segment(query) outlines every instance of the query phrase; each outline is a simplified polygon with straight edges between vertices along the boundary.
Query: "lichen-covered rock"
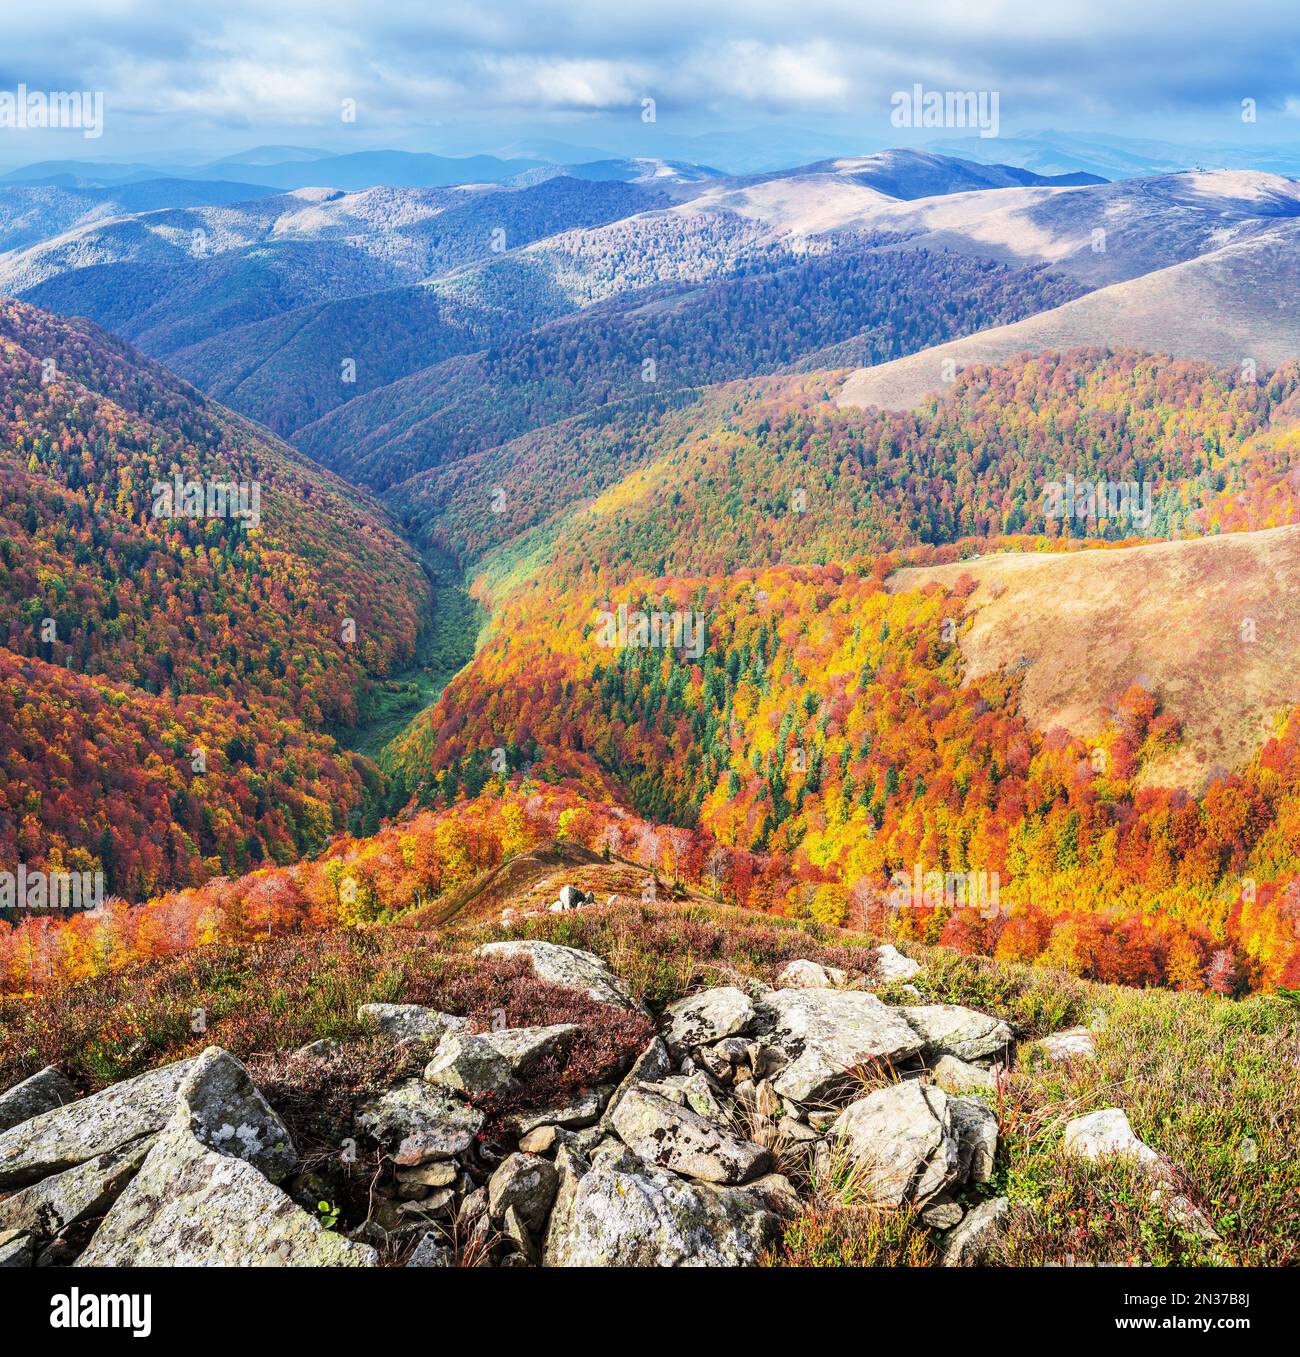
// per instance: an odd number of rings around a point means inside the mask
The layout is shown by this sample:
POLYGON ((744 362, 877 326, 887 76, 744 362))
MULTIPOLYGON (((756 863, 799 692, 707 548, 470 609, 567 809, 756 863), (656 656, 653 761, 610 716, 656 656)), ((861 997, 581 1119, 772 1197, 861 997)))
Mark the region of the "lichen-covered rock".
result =
POLYGON ((484 1124, 484 1114, 447 1091, 414 1077, 400 1083, 362 1104, 355 1113, 354 1123, 358 1131, 372 1137, 391 1153, 399 1165, 414 1166, 433 1160, 453 1158, 469 1149, 484 1124))
POLYGON ((494 1172, 488 1184, 489 1207, 492 1220, 501 1222, 509 1209, 513 1208, 531 1235, 541 1231, 555 1199, 558 1186, 558 1175, 555 1166, 546 1159, 523 1153, 515 1153, 508 1156, 494 1172))
POLYGON ((707 1182, 730 1185, 742 1183, 763 1173, 770 1165, 770 1154, 766 1149, 729 1133, 691 1110, 643 1088, 634 1088, 624 1097, 614 1115, 613 1126, 620 1139, 642 1160, 707 1182))
POLYGON ((952 1123, 948 1097, 941 1090, 914 1080, 880 1088, 846 1108, 831 1128, 830 1135, 841 1139, 862 1168, 862 1189, 866 1198, 879 1205, 898 1207, 908 1203, 922 1205, 957 1182, 960 1174, 959 1147, 952 1123))
POLYGON ((1003 1052, 1015 1035, 1008 1024, 991 1016, 959 1005, 945 1004, 903 1006, 898 1011, 924 1039, 927 1055, 951 1054, 967 1062, 1003 1052))
POLYGON ((365 1266, 378 1263, 376 1252, 327 1231, 241 1155, 248 1154, 279 1172, 285 1158, 275 1147, 289 1144, 283 1125, 242 1074, 242 1066, 224 1051, 210 1047, 196 1062, 180 1088, 175 1113, 162 1130, 139 1171, 107 1215, 77 1265, 82 1266, 365 1266))
POLYGON ((720 987, 702 991, 670 1005, 666 1012, 668 1024, 665 1036, 670 1050, 685 1051, 748 1032, 755 1019, 755 1008, 748 995, 736 987, 720 987))
POLYGON ((633 1009, 640 1007, 625 987, 598 956, 585 951, 537 940, 515 940, 488 943, 476 948, 475 956, 503 960, 524 960, 538 978, 557 985, 578 990, 594 1000, 633 1009))
POLYGON ((35 1183, 0 1201, 0 1231, 19 1230, 38 1240, 51 1240, 67 1227, 105 1214, 141 1166, 154 1141, 150 1136, 118 1148, 35 1183))
POLYGON ((919 963, 905 956, 890 944, 884 944, 875 949, 871 955, 872 969, 875 976, 882 982, 904 982, 912 980, 923 970, 919 963))
POLYGON ((184 1060, 123 1081, 81 1100, 48 1110, 0 1133, 0 1190, 26 1185, 158 1132, 174 1113, 178 1089, 195 1064, 193 1060, 184 1060))
POLYGON ((950 1230, 960 1223, 965 1214, 964 1206, 945 1193, 932 1198, 920 1213, 921 1220, 929 1227, 939 1230, 950 1230))
POLYGON ((656 1093, 681 1106, 687 1107, 707 1120, 721 1125, 727 1121, 727 1114, 709 1077, 699 1070, 689 1075, 669 1075, 664 1080, 643 1082, 642 1088, 656 1093))
POLYGON ((613 1085, 603 1084, 576 1091, 564 1101, 537 1108, 527 1109, 512 1115, 505 1120, 506 1129, 521 1138, 542 1127, 558 1127, 568 1129, 580 1129, 595 1125, 614 1092, 613 1085))
POLYGON ((597 1153, 590 1163, 564 1149, 561 1153, 561 1185, 546 1238, 544 1261, 547 1266, 750 1266, 779 1236, 783 1218, 779 1211, 794 1209, 793 1192, 783 1191, 774 1174, 746 1187, 717 1187, 683 1179, 667 1170, 648 1164, 629 1151, 612 1148, 597 1153))
POLYGON ((190 1131, 200 1143, 252 1165, 274 1184, 283 1181, 297 1165, 298 1156, 288 1129, 253 1084, 241 1062, 218 1047, 206 1048, 185 1080, 178 1096, 190 1118, 190 1131))
POLYGON ((468 1026, 468 1020, 416 1004, 371 1003, 360 1006, 357 1012, 357 1020, 364 1027, 396 1042, 420 1040, 436 1043, 449 1033, 464 1031, 468 1026))
POLYGON ((555 1025, 501 1030, 474 1034, 452 1034, 444 1038, 424 1072, 426 1082, 450 1088, 467 1097, 482 1093, 503 1094, 514 1091, 541 1060, 567 1050, 581 1030, 574 1024, 555 1025))
POLYGON ((895 1066, 920 1052, 925 1043, 901 1016, 870 993, 846 990, 784 989, 764 996, 756 1006, 765 1041, 782 1049, 790 1061, 772 1081, 777 1093, 798 1102, 825 1101, 851 1085, 850 1070, 884 1060, 895 1066))
POLYGON ((1005 1228, 1005 1220, 1010 1207, 1007 1197, 998 1197, 982 1203, 966 1214, 964 1218, 944 1239, 940 1247, 940 1261, 943 1266, 973 1266, 991 1261, 1005 1228))
POLYGON ((992 1070, 960 1059, 951 1055, 943 1055, 935 1064, 932 1071, 934 1083, 946 1092, 952 1094, 962 1094, 983 1089, 996 1089, 996 1081, 992 1070))
POLYGON ((662 1079, 672 1071, 672 1062, 667 1048, 662 1039, 656 1036, 648 1044, 634 1062, 612 1095, 599 1122, 602 1131, 608 1131, 611 1126, 614 1112, 627 1091, 642 1082, 662 1079))
POLYGON ((989 1105, 976 1097, 949 1097, 948 1105, 953 1131, 958 1143, 959 1175, 961 1182, 977 1185, 987 1182, 992 1176, 996 1154, 999 1128, 997 1116, 989 1105))
POLYGON ((74 1088, 60 1071, 52 1066, 48 1066, 0 1095, 0 1133, 43 1113, 74 1101, 76 1096, 74 1088))

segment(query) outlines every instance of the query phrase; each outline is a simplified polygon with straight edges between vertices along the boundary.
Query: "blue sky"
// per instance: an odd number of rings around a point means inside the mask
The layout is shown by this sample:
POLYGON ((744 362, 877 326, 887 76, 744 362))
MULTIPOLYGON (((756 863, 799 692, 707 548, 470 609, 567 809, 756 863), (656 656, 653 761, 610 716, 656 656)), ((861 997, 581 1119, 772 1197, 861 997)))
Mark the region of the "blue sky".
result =
POLYGON ((57 10, 11 3, 0 20, 0 89, 102 89, 106 108, 105 135, 91 146, 74 133, 0 132, 0 165, 53 157, 222 154, 259 143, 292 143, 337 151, 382 146, 461 153, 539 137, 629 153, 673 153, 686 138, 736 131, 756 142, 792 129, 852 150, 906 142, 889 124, 890 94, 920 81, 926 88, 998 91, 1003 131, 1051 127, 1183 140, 1300 142, 1300 8, 1291 0, 1251 0, 1233 5, 1203 0, 963 0, 779 0, 572 0, 565 4, 372 0, 61 0, 57 10), (1239 110, 1244 98, 1256 100, 1259 121, 1243 125, 1239 110), (655 123, 642 121, 642 100, 655 99, 655 123), (356 122, 343 122, 344 100, 355 100, 356 122))

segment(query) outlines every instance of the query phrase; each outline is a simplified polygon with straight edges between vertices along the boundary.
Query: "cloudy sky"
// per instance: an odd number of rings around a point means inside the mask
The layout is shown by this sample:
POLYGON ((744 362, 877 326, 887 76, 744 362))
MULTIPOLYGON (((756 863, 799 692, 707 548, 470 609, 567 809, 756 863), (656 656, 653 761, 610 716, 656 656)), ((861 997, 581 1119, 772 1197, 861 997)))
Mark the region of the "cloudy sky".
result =
POLYGON ((1300 141, 1300 10, 1294 0, 789 0, 579 0, 554 5, 495 0, 61 0, 56 9, 8 1, 0 18, 0 88, 103 90, 107 121, 103 138, 89 147, 74 133, 0 132, 0 164, 58 157, 225 153, 268 141, 344 150, 380 146, 459 152, 499 147, 517 138, 549 138, 625 152, 673 150, 678 139, 731 132, 754 139, 796 128, 863 149, 904 141, 889 125, 890 94, 920 81, 926 88, 998 91, 1003 131, 1047 127, 1186 139, 1300 141), (1256 100, 1258 123, 1243 124, 1239 111, 1244 98, 1256 100), (655 123, 642 121, 642 100, 655 99, 655 123), (356 101, 356 122, 343 122, 344 100, 356 101))

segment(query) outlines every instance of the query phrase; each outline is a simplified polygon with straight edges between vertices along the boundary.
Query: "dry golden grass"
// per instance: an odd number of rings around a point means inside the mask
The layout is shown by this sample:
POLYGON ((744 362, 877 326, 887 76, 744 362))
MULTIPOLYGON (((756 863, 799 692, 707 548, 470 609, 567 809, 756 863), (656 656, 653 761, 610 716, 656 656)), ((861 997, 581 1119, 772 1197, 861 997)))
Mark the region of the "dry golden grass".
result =
POLYGON ((1300 587, 1300 526, 1127 548, 1055 554, 1000 554, 949 565, 903 569, 891 576, 887 586, 896 593, 935 583, 950 586, 966 574, 976 581, 961 649, 971 679, 1002 668, 1022 671, 1021 712, 1037 730, 1060 726, 1086 739, 1101 731, 1110 707, 1133 682, 1141 682, 1183 726, 1182 745, 1143 770, 1146 783, 1199 789, 1215 770, 1229 771, 1244 764, 1272 732, 1277 715, 1300 698, 1300 629, 1295 626, 1300 587), (1243 641, 1242 624, 1253 620, 1255 641, 1243 641))

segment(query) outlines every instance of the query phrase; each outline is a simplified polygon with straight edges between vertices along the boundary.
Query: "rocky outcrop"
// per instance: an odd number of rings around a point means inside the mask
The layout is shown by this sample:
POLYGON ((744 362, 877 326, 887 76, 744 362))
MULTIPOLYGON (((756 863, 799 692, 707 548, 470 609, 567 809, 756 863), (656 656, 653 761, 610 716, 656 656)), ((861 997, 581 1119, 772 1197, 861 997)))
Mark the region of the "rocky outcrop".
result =
POLYGON ((454 1158, 468 1149, 483 1126, 485 1113, 468 1105, 448 1090, 432 1085, 421 1079, 408 1079, 366 1101, 357 1109, 354 1120, 358 1132, 371 1137, 391 1153, 398 1165, 415 1166, 433 1160, 454 1158))
POLYGON ((783 1051, 789 1061, 772 1082, 777 1093, 801 1103, 821 1101, 844 1088, 853 1070, 881 1061, 895 1066, 921 1053, 925 1041, 902 1016, 869 993, 856 991, 788 989, 776 991, 762 998, 757 1005, 760 1029, 766 1040, 783 1051))
POLYGON ((521 960, 527 962, 538 978, 557 985, 578 990, 593 1000, 629 1008, 639 1007, 626 988, 600 959, 589 952, 536 940, 515 940, 484 944, 475 950, 475 956, 500 960, 521 960))
POLYGON ((45 1111, 0 1134, 0 1189, 25 1185, 68 1169, 159 1131, 172 1115, 180 1086, 193 1067, 193 1061, 186 1060, 139 1075, 84 1099, 45 1111))
MULTIPOLYGON (((958 1262, 979 1256, 981 1213, 974 1190, 991 1179, 998 1147, 997 1117, 976 1091, 994 1080, 982 1061, 1011 1031, 993 1017, 948 1005, 889 1006, 863 988, 863 975, 800 959, 781 968, 779 989, 737 972, 668 1006, 656 1035, 633 1061, 595 1069, 603 1082, 577 1085, 578 1071, 590 1078, 582 1030, 573 1024, 472 1031, 468 1020, 417 1004, 369 1004, 357 1011, 360 1028, 396 1047, 328 1038, 289 1053, 284 1067, 310 1087, 354 1077, 360 1049, 377 1081, 343 1103, 336 1134, 343 1153, 300 1162, 288 1128, 238 1060, 216 1048, 76 1101, 38 1111, 0 1134, 0 1265, 371 1266, 381 1258, 417 1266, 730 1266, 755 1264, 806 1205, 794 1185, 837 1182, 847 1165, 861 1198, 887 1209, 911 1205, 958 1262)), ((524 940, 479 948, 480 957, 525 961, 542 979, 604 1002, 637 1008, 625 986, 590 952, 524 940)), ((21 1095, 62 1096, 51 1071, 21 1095)), ((1172 1176, 1153 1183, 1174 1207, 1172 1176)), ((1071 1138, 1086 1148, 1098 1127, 1071 1138)))
POLYGON ((777 1206, 793 1211, 797 1201, 784 1178, 775 1183, 762 1180, 746 1187, 720 1188, 686 1180, 643 1160, 619 1145, 597 1153, 590 1164, 577 1155, 566 1155, 561 1170, 563 1180, 546 1239, 543 1262, 551 1266, 633 1267, 690 1266, 745 1266, 755 1264, 765 1248, 777 1240, 783 1221, 777 1206))
POLYGON ((52 1066, 48 1066, 0 1095, 0 1132, 5 1131, 38 1115, 72 1102, 76 1095, 72 1086, 59 1070, 52 1066))
POLYGON ((267 1171, 281 1175, 296 1158, 287 1130, 249 1081, 243 1067, 224 1051, 210 1047, 195 1063, 178 1092, 177 1105, 137 1174, 107 1215, 79 1262, 83 1266, 362 1266, 377 1264, 375 1251, 327 1231, 266 1177, 267 1171))

